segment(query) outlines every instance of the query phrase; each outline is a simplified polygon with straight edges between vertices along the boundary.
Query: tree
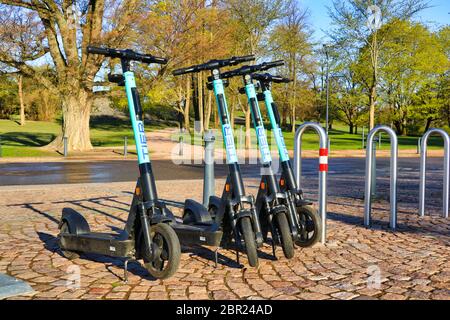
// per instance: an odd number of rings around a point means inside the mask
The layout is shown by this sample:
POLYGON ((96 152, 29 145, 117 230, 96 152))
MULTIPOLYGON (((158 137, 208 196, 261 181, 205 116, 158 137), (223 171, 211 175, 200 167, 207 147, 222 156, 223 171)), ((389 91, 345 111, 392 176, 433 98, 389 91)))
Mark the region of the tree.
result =
POLYGON ((379 83, 379 58, 385 43, 387 34, 381 35, 378 32, 381 22, 387 23, 394 19, 406 20, 428 7, 428 3, 424 0, 349 0, 345 1, 337 0, 333 0, 332 7, 328 8, 329 15, 335 28, 329 34, 335 43, 350 50, 354 50, 359 51, 363 46, 367 48, 366 52, 368 56, 369 67, 366 82, 368 87, 369 107, 369 126, 371 130, 374 126, 375 120, 375 107, 377 99, 377 90, 379 83))
MULTIPOLYGON (((269 30, 273 25, 277 21, 284 16, 284 2, 281 0, 223 0, 223 4, 229 13, 231 20, 236 25, 234 36, 235 47, 234 54, 252 54, 262 56, 268 48, 268 38, 269 30)), ((248 104, 244 104, 245 124, 246 129, 245 148, 250 150, 251 144, 251 112, 248 104)))
POLYGON ((233 26, 229 21, 227 11, 217 5, 216 1, 192 0, 176 0, 174 1, 161 1, 151 2, 143 9, 144 13, 138 23, 134 43, 143 51, 154 52, 163 56, 170 57, 169 62, 152 80, 144 83, 144 90, 151 88, 157 81, 166 81, 171 84, 166 86, 167 96, 175 97, 168 104, 183 115, 185 128, 190 129, 190 116, 192 104, 202 114, 200 124, 201 130, 208 128, 212 109, 212 98, 211 94, 206 95, 206 79, 208 75, 202 72, 197 75, 190 74, 179 77, 172 77, 170 71, 179 67, 203 62, 208 59, 225 57, 231 54, 233 30, 233 26), (171 94, 176 91, 176 95, 171 94))
POLYGON ((68 150, 78 150, 82 151, 92 149, 89 132, 89 122, 93 96, 93 80, 100 68, 104 57, 92 55, 88 55, 86 49, 89 44, 104 45, 112 47, 117 47, 124 44, 125 36, 138 12, 140 3, 136 0, 111 1, 106 4, 104 0, 69 1, 43 0, 0 0, 1 9, 3 13, 1 17, 0 38, 2 45, 0 49, 0 61, 11 70, 20 72, 25 76, 32 78, 60 98, 63 118, 62 132, 48 147, 62 149, 64 135, 68 138, 68 150), (46 56, 50 58, 56 73, 56 79, 52 80, 41 76, 27 63, 46 56))
POLYGON ((437 108, 440 104, 437 100, 437 93, 436 86, 439 78, 450 66, 436 35, 431 33, 426 27, 418 23, 412 23, 408 21, 395 21, 384 26, 380 33, 385 33, 386 42, 384 51, 380 58, 380 81, 384 98, 392 111, 392 120, 398 134, 406 135, 408 122, 412 112, 414 103, 420 101, 420 111, 427 120, 427 128, 436 117, 437 108), (428 115, 424 111, 428 109, 428 115))
POLYGON ((293 80, 290 86, 291 95, 288 96, 288 103, 290 114, 292 132, 295 132, 295 125, 297 117, 296 112, 299 104, 305 101, 298 101, 304 99, 305 95, 297 95, 298 90, 297 86, 302 79, 306 78, 305 75, 312 66, 311 55, 312 57, 311 33, 307 24, 308 11, 300 9, 296 0, 290 0, 287 5, 287 14, 275 28, 271 35, 271 50, 276 57, 286 61, 286 67, 288 76, 293 80))

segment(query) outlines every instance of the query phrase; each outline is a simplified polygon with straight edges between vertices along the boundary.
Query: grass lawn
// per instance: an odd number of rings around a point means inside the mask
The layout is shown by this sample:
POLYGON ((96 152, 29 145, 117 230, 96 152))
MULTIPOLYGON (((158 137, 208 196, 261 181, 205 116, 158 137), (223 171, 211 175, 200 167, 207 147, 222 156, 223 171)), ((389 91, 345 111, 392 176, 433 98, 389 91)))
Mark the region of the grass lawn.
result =
MULTIPOLYGON (((58 154, 40 149, 40 147, 44 146, 53 140, 60 131, 61 126, 59 122, 49 122, 27 121, 25 126, 20 126, 16 121, 8 120, 0 120, 0 135, 2 154, 3 157, 22 157, 45 156, 54 156, 58 154)), ((94 147, 102 147, 123 146, 124 136, 128 136, 128 145, 133 145, 134 141, 130 124, 128 120, 109 117, 93 117, 91 120, 91 140, 94 147)), ((354 150, 361 149, 361 134, 355 135, 348 134, 347 126, 337 124, 330 133, 331 145, 331 150, 354 150)), ((315 150, 318 146, 318 137, 313 131, 307 131, 303 138, 303 148, 306 150, 315 150)), ((416 149, 418 137, 409 137, 399 137, 399 149, 416 149)), ((430 148, 439 148, 443 145, 441 137, 432 136, 429 141, 430 148)), ((287 147, 293 150, 294 138, 293 133, 289 132, 284 133, 287 147)), ((382 149, 389 149, 388 136, 383 133, 382 142, 382 149)), ((148 130, 154 130, 164 128, 164 125, 153 125, 147 126, 148 130)), ((235 131, 236 140, 238 140, 239 130, 240 126, 236 126, 235 131)), ((252 129, 253 147, 256 147, 256 138, 252 129)), ((220 138, 217 142, 217 147, 221 145, 220 138)), ((269 139, 273 135, 268 131, 269 139)), ((197 145, 202 141, 196 141, 197 145)))
MULTIPOLYGON (((61 125, 59 121, 54 122, 34 121, 27 121, 25 126, 20 126, 18 122, 10 120, 0 120, 0 141, 3 157, 25 157, 54 156, 59 154, 54 152, 42 150, 40 147, 45 146, 57 136, 61 129, 61 125)), ((122 146, 124 142, 124 137, 128 136, 128 145, 134 145, 131 123, 127 120, 109 117, 93 117, 91 121, 91 141, 94 147, 103 147, 122 146)), ((163 125, 151 125, 149 129, 156 129, 163 128, 163 125)))

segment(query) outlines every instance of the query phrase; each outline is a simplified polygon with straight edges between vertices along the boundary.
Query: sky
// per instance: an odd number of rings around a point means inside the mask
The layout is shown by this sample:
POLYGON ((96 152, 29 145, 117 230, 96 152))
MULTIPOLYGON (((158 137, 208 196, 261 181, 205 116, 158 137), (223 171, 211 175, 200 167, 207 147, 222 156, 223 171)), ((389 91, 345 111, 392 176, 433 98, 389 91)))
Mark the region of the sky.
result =
MULTIPOLYGON (((327 6, 332 7, 332 0, 299 0, 302 7, 304 8, 308 8, 310 12, 310 16, 309 21, 314 31, 314 40, 322 42, 322 41, 326 41, 326 36, 323 30, 326 30, 330 25, 330 19, 328 16, 327 6)), ((431 8, 425 10, 419 13, 416 19, 424 23, 433 27, 436 27, 441 25, 450 24, 450 0, 431 0, 430 3, 431 8)))

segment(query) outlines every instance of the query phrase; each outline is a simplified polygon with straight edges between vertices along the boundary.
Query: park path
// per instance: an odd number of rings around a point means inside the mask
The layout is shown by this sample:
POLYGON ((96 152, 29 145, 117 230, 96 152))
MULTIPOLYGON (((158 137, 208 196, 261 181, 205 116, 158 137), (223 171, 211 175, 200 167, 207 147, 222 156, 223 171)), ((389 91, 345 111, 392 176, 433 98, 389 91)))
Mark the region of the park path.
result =
MULTIPOLYGON (((60 155, 47 157, 32 157, 22 158, 20 157, 0 158, 0 163, 23 162, 44 162, 67 161, 84 161, 107 160, 121 160, 124 158, 123 153, 123 146, 118 147, 96 147, 93 151, 72 153, 66 159, 60 155)), ((179 159, 180 146, 177 139, 178 129, 174 128, 163 129, 147 132, 147 136, 152 159, 158 160, 179 159)), ((355 150, 334 150, 333 145, 331 145, 330 157, 365 157, 365 150, 361 149, 355 150)), ((197 159, 202 159, 203 149, 202 145, 192 145, 184 144, 184 154, 190 154, 197 159)), ((252 159, 257 159, 258 155, 258 151, 255 143, 251 150, 247 152, 238 146, 238 156, 241 160, 245 157, 252 159)), ((399 157, 419 157, 415 148, 408 150, 399 150, 399 157)), ((314 150, 304 150, 301 157, 310 158, 318 156, 318 151, 314 150)), ((216 159, 224 159, 224 154, 222 149, 216 142, 215 155, 216 159)), ((429 157, 443 157, 443 150, 428 150, 429 157)), ((129 153, 127 157, 131 159, 135 157, 135 145, 128 145, 129 153)), ((389 150, 377 150, 377 157, 390 157, 389 150)), ((274 147, 273 155, 276 157, 277 153, 274 147)), ((293 150, 289 150, 291 157, 293 157, 293 150)))
MULTIPOLYGON (((443 299, 450 300, 450 220, 439 217, 439 203, 431 203, 425 218, 419 218, 414 204, 409 203, 407 198, 400 197, 398 231, 394 233, 387 229, 389 204, 384 200, 375 201, 373 211, 374 227, 368 230, 362 226, 363 201, 352 183, 347 184, 346 196, 330 196, 328 210, 328 243, 304 249, 297 248, 295 257, 289 261, 282 256, 281 248, 277 250, 278 261, 272 260, 270 247, 266 245, 260 252, 260 268, 239 268, 234 262, 234 252, 222 249, 219 266, 214 268, 212 248, 184 248, 180 268, 172 278, 165 280, 155 280, 148 277, 145 270, 137 264, 130 264, 129 284, 122 281, 124 260, 88 254, 71 262, 60 255, 57 245, 58 223, 62 208, 67 206, 79 210, 87 219, 95 231, 111 231, 122 227, 126 218, 134 182, 119 183, 0 187, 0 271, 28 282, 36 292, 30 296, 20 296, 11 299, 443 299), (78 270, 82 276, 79 286, 69 281, 78 270)), ((200 198, 202 185, 200 180, 181 181, 157 181, 159 197, 181 201, 188 197, 200 198)), ((245 179, 249 193, 256 193, 257 180, 245 179)), ((216 183, 217 195, 223 185, 223 179, 216 183)), ((315 186, 306 189, 308 195, 314 192, 315 186)), ((246 266, 246 258, 242 257, 242 263, 246 266)))

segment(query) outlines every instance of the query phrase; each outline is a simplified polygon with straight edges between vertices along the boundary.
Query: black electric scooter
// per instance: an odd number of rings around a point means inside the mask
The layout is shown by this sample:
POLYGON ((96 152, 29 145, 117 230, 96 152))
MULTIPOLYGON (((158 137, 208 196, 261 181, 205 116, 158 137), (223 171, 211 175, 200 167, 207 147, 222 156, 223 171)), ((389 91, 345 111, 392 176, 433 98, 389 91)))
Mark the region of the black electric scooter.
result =
POLYGON ((189 245, 202 244, 214 246, 219 246, 222 234, 218 226, 211 218, 206 208, 192 200, 186 200, 184 209, 195 213, 195 220, 190 226, 178 222, 173 214, 157 196, 156 186, 148 151, 143 120, 143 114, 133 72, 130 67, 131 61, 165 64, 167 59, 137 53, 131 50, 121 50, 105 48, 88 47, 88 53, 99 54, 112 58, 120 58, 122 66, 123 74, 117 75, 108 75, 109 80, 125 87, 126 91, 138 157, 140 175, 134 193, 127 221, 124 229, 120 234, 100 233, 91 232, 88 223, 82 215, 70 208, 64 208, 60 224, 59 244, 64 256, 70 259, 78 257, 78 253, 93 253, 126 258, 125 265, 125 281, 127 277, 127 266, 129 260, 137 260, 142 258, 149 273, 156 278, 166 278, 171 276, 178 268, 181 253, 179 239, 185 244, 189 245))
POLYGON ((292 80, 279 76, 275 76, 268 73, 262 74, 252 74, 253 79, 259 81, 259 87, 261 91, 257 96, 259 101, 264 101, 275 138, 281 161, 281 174, 279 184, 282 192, 286 193, 289 200, 288 202, 297 213, 297 219, 293 220, 298 230, 298 234, 295 238, 296 245, 303 247, 309 247, 315 244, 320 238, 321 230, 322 226, 321 222, 321 218, 317 211, 312 207, 312 203, 304 199, 302 190, 299 189, 295 180, 289 155, 285 144, 284 139, 280 125, 280 116, 277 106, 274 102, 271 92, 271 83, 290 83, 292 80))
POLYGON ((254 127, 256 134, 259 148, 262 174, 256 200, 256 208, 262 227, 264 240, 268 240, 268 232, 270 231, 272 237, 271 241, 273 253, 275 257, 275 246, 280 244, 287 259, 294 257, 294 240, 297 236, 296 215, 289 202, 289 197, 286 193, 281 191, 275 174, 272 169, 272 159, 264 126, 263 120, 258 102, 255 86, 251 75, 255 72, 269 69, 284 65, 284 61, 274 61, 256 65, 246 66, 223 73, 222 77, 226 79, 238 76, 243 77, 244 87, 239 89, 240 94, 246 94, 248 99, 254 127))
POLYGON ((261 229, 255 208, 255 202, 253 196, 246 195, 236 152, 233 133, 230 124, 229 114, 226 101, 224 89, 224 82, 221 77, 220 68, 236 65, 245 62, 254 60, 254 56, 244 56, 221 60, 211 60, 203 64, 196 65, 186 68, 179 69, 172 72, 176 76, 203 71, 211 71, 211 75, 209 78, 208 89, 213 90, 216 98, 224 143, 227 156, 227 162, 229 171, 221 198, 214 196, 210 196, 208 208, 215 222, 219 223, 224 233, 222 245, 225 246, 229 245, 234 237, 236 249, 237 262, 239 263, 239 249, 245 249, 250 266, 255 267, 258 265, 257 247, 262 246, 263 240, 261 229))

